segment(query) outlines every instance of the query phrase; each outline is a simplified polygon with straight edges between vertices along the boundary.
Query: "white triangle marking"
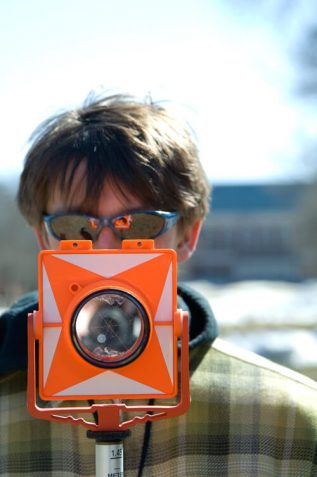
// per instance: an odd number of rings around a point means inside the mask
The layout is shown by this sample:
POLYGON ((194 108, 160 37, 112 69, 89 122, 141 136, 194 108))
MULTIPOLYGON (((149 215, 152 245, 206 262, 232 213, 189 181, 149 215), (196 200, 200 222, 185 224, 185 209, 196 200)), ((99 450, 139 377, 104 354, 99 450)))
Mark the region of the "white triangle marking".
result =
POLYGON ((173 327, 168 325, 166 326, 154 326, 158 337, 162 352, 169 374, 172 383, 174 384, 173 361, 173 327))
POLYGON ((95 395, 95 396, 121 395, 128 394, 126 395, 136 394, 148 396, 154 394, 163 394, 163 392, 126 377, 120 375, 111 371, 107 371, 82 382, 56 393, 55 396, 80 396, 95 395))
POLYGON ((43 303, 43 322, 48 323, 48 322, 53 323, 62 323, 61 317, 57 306, 51 286, 44 263, 42 267, 43 281, 43 297, 42 295, 43 303))
POLYGON ((60 259, 102 276, 108 278, 141 264, 151 260, 162 254, 156 253, 158 254, 149 253, 145 254, 141 253, 121 253, 113 254, 109 253, 105 254, 99 253, 97 254, 54 254, 53 256, 60 259))
POLYGON ((172 264, 171 264, 167 275, 160 301, 155 317, 154 322, 165 321, 172 321, 173 317, 172 302, 172 290, 173 292, 172 283, 172 264))
POLYGON ((44 327, 43 332, 43 350, 44 354, 43 365, 44 369, 43 370, 43 381, 45 386, 48 375, 51 365, 55 352, 57 346, 61 331, 62 327, 44 327))

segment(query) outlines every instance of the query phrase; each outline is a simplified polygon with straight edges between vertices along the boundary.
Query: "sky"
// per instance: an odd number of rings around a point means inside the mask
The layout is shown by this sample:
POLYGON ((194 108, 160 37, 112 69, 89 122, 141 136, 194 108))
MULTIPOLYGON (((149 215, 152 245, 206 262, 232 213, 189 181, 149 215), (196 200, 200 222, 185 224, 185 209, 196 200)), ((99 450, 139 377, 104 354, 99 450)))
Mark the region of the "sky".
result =
POLYGON ((300 159, 307 135, 317 133, 313 121, 308 121, 305 107, 294 100, 292 92, 296 75, 288 54, 284 35, 266 12, 243 12, 230 7, 230 0, 162 0, 155 2, 148 0, 118 0, 114 2, 106 0, 11 0, 7 2, 3 0, 0 4, 0 94, 1 108, 0 123, 2 143, 0 159, 0 180, 20 174, 29 136, 41 121, 64 108, 78 106, 90 92, 128 92, 143 98, 150 93, 153 100, 164 101, 177 113, 189 120, 197 134, 202 162, 209 178, 213 183, 287 181, 303 177, 307 172, 300 159))

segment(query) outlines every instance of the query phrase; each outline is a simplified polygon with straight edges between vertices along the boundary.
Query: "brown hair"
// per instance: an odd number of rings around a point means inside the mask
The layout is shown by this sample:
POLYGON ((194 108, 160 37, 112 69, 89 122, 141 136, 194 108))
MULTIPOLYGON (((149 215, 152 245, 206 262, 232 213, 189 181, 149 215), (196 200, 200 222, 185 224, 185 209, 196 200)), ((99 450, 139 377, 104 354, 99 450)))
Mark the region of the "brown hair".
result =
POLYGON ((189 127, 174 119, 161 105, 149 101, 141 102, 130 96, 122 95, 115 95, 104 98, 87 101, 81 108, 63 112, 45 121, 36 129, 31 138, 29 151, 26 156, 24 169, 21 176, 17 198, 20 211, 30 224, 39 227, 49 200, 55 188, 59 187, 67 201, 74 176, 80 164, 84 161, 86 165, 86 190, 84 202, 84 208, 92 213, 102 191, 106 177, 119 188, 121 193, 127 192, 141 199, 145 206, 163 210, 177 211, 181 214, 183 227, 192 223, 198 218, 203 218, 208 210, 210 187, 198 157, 198 150, 189 127))

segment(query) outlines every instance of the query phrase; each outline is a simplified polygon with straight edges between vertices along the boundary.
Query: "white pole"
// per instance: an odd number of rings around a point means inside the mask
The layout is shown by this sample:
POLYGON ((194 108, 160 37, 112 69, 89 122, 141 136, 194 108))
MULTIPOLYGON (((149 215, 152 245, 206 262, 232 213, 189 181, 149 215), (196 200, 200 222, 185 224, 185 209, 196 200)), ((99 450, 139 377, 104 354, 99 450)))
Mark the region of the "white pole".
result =
POLYGON ((124 477, 124 464, 123 445, 123 441, 111 442, 104 442, 96 441, 96 477, 124 477))

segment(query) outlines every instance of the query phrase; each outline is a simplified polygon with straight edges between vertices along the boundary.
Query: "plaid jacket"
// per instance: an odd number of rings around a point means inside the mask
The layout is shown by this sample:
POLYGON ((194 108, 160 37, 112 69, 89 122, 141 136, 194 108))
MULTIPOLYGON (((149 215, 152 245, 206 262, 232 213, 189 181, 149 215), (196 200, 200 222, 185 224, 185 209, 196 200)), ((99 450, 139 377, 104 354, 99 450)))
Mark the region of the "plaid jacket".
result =
MULTIPOLYGON (((154 423, 150 426, 139 425, 131 429, 131 435, 124 442, 125 464, 125 476, 160 477, 174 476, 257 477, 317 477, 317 384, 311 380, 253 354, 237 349, 218 338, 213 340, 204 329, 196 339, 196 344, 191 351, 191 405, 187 415, 154 423)), ((65 424, 51 423, 31 418, 26 409, 26 371, 17 371, 3 374, 0 381, 0 476, 62 477, 81 476, 94 476, 95 443, 86 437, 85 429, 65 424)))

